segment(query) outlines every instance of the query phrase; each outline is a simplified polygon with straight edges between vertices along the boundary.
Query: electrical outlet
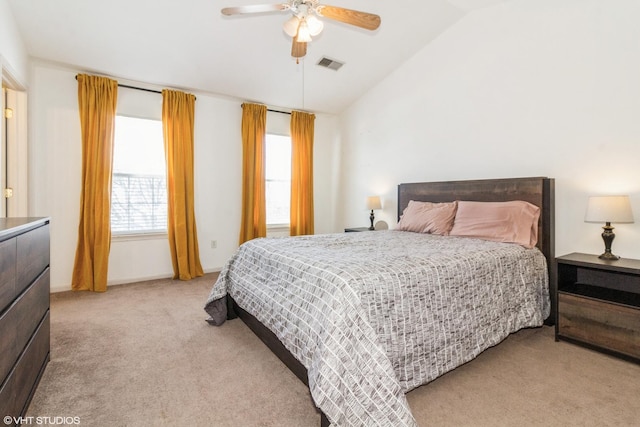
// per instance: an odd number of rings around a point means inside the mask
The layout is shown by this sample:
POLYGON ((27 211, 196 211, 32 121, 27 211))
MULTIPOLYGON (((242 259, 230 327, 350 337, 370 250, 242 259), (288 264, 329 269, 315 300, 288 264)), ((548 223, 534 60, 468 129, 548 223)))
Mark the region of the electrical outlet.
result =
POLYGON ((217 247, 217 241, 215 240, 211 240, 211 243, 210 244, 212 249, 218 248, 217 247))

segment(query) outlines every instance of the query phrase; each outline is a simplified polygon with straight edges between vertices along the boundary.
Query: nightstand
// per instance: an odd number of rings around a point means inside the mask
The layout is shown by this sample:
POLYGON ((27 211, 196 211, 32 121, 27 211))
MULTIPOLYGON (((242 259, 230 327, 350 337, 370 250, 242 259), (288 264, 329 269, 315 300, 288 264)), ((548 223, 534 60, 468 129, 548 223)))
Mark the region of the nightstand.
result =
POLYGON ((355 232, 370 231, 374 231, 372 230, 371 230, 367 227, 356 227, 352 228, 345 228, 344 231, 347 232, 355 232))
POLYGON ((640 260, 622 258, 616 261, 601 260, 595 255, 573 253, 556 259, 558 284, 556 327, 556 340, 564 340, 640 363, 640 260))

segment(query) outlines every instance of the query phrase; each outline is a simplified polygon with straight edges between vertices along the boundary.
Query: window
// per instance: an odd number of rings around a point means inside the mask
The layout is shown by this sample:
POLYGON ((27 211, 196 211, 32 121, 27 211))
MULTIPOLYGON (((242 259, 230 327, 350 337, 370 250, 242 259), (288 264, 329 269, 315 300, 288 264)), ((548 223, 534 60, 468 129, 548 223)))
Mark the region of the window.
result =
POLYGON ((112 180, 111 211, 111 227, 114 234, 130 234, 167 232, 167 202, 166 175, 162 125, 161 121, 135 118, 117 115, 115 129, 114 154, 112 180))
POLYGON ((265 153, 266 205, 266 220, 268 226, 284 226, 290 224, 290 203, 291 181, 291 138, 286 136, 267 134, 265 143, 266 147, 265 153))

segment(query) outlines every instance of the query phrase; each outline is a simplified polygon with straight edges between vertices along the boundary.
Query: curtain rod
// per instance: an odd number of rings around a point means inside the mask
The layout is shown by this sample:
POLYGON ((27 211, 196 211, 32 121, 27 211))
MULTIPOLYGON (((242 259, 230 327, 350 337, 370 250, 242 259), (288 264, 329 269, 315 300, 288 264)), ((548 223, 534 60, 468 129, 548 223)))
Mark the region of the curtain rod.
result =
MULTIPOLYGON (((283 111, 267 108, 267 111, 270 112, 278 113, 283 114, 291 115, 293 113, 289 112, 283 111)), ((242 109, 242 104, 241 107, 242 109)))
POLYGON ((150 92, 155 93, 162 94, 162 91, 154 90, 153 89, 141 88, 128 85, 120 84, 118 82, 118 87, 120 87, 138 90, 150 92))
POLYGON ((291 112, 282 111, 270 109, 267 109, 268 112, 273 112, 283 114, 291 115, 291 112))
MULTIPOLYGON (((155 90, 151 89, 136 87, 128 85, 118 83, 117 86, 120 87, 126 88, 143 91, 160 94, 162 94, 162 91, 155 90)), ((75 77, 76 81, 77 79, 77 74, 75 77)))

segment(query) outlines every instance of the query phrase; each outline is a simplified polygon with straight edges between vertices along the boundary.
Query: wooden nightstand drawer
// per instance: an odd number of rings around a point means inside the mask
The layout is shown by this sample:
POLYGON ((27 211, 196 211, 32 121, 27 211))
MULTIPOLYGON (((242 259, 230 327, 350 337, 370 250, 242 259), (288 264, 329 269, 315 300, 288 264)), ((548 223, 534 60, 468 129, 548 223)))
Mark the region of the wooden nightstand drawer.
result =
POLYGON ((559 313, 558 324, 558 337, 563 338, 570 338, 581 342, 636 358, 640 359, 640 309, 623 305, 560 292, 558 298, 559 313))

